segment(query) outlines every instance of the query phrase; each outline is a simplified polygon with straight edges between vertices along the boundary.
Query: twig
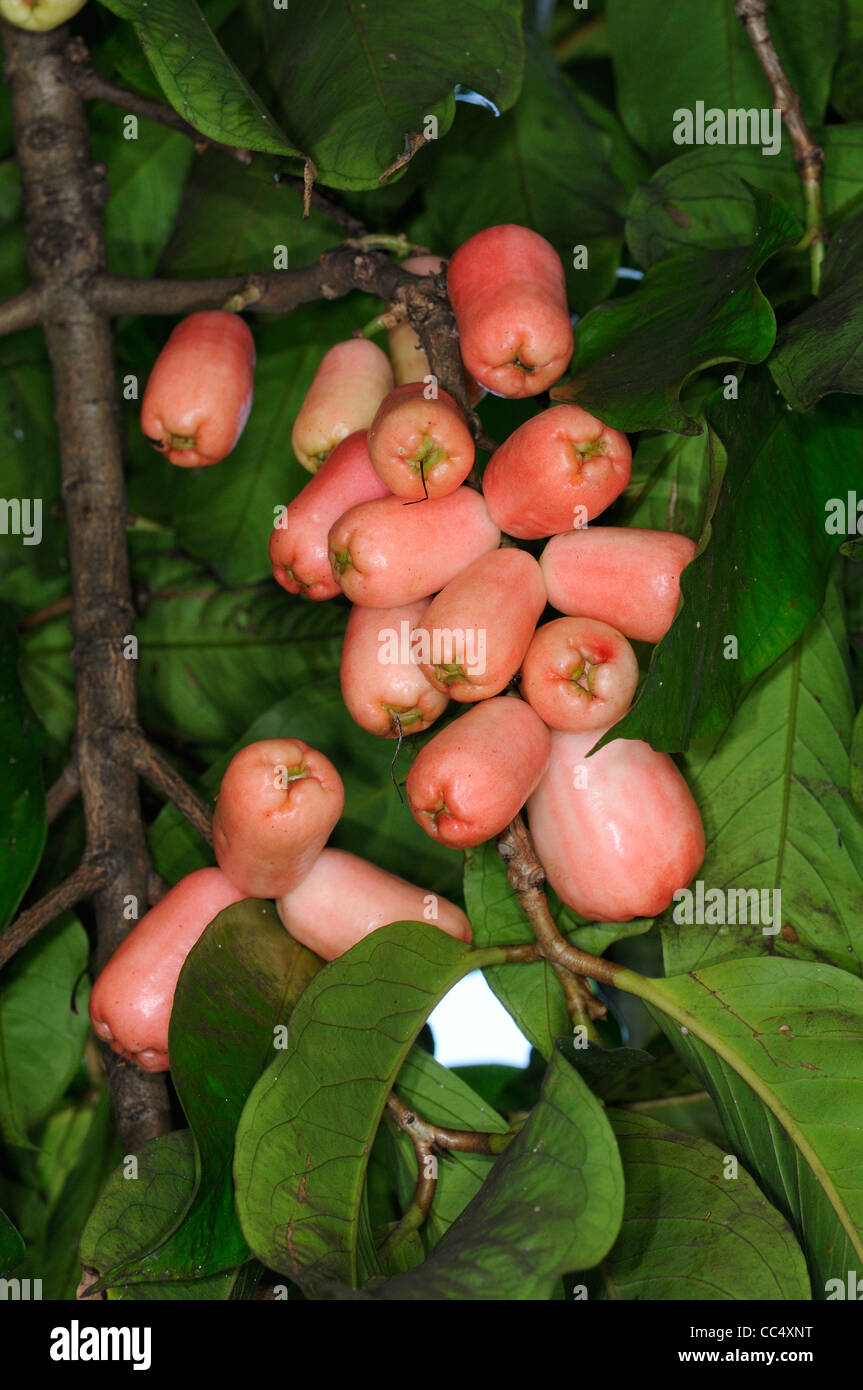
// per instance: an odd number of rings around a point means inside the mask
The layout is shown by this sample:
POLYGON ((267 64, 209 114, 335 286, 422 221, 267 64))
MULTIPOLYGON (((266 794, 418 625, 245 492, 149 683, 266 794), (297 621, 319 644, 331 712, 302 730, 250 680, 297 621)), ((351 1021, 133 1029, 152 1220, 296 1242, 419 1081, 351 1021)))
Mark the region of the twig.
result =
POLYGON ((74 38, 68 44, 66 50, 68 65, 66 75, 69 84, 83 100, 97 100, 118 108, 126 114, 134 115, 166 127, 190 139, 199 154, 210 148, 217 149, 246 165, 252 162, 252 151, 213 140, 203 135, 170 106, 122 87, 110 81, 86 62, 88 54, 82 39, 74 38))
POLYGON ((107 868, 102 861, 85 860, 59 885, 53 889, 35 904, 20 914, 0 936, 0 968, 4 965, 40 931, 53 922, 65 911, 102 888, 108 880, 107 868))
POLYGON ((0 304, 0 336, 23 330, 37 325, 40 321, 42 305, 41 291, 37 287, 31 286, 18 294, 0 304))
POLYGON ((391 1254, 409 1235, 424 1223, 432 1204, 437 1182, 437 1158, 449 1151, 495 1156, 503 1152, 515 1136, 516 1131, 501 1133, 454 1130, 428 1122, 399 1098, 393 1090, 388 1096, 387 1109, 396 1127, 409 1136, 414 1147, 418 1169, 417 1184, 410 1204, 400 1220, 381 1245, 378 1252, 382 1257, 391 1254))
POLYGON ((80 780, 77 763, 74 758, 66 766, 50 789, 46 792, 46 816, 48 824, 53 823, 67 805, 73 800, 80 790, 80 780))
POLYGON ((18 632, 22 635, 39 627, 71 611, 72 607, 72 594, 67 594, 40 608, 25 615, 18 623, 18 632))
POLYGON ((784 71, 772 40, 766 20, 767 0, 734 0, 734 14, 744 23, 750 43, 770 86, 774 107, 780 110, 791 140, 803 190, 806 226, 809 238, 811 284, 814 295, 819 291, 821 266, 824 256, 826 235, 822 218, 821 177, 825 151, 813 139, 803 115, 799 95, 791 85, 784 71))
POLYGON ((175 805, 196 831, 211 846, 213 812, 188 784, 179 772, 140 734, 134 734, 126 740, 126 747, 133 767, 157 792, 175 805))
MULTIPOLYGON (((506 864, 508 879, 533 929, 541 955, 554 965, 563 967, 571 974, 609 984, 614 983, 617 971, 609 962, 581 951, 565 940, 553 919, 544 893, 545 872, 538 858, 523 818, 519 814, 498 841, 497 850, 506 864)), ((586 989, 581 998, 583 1011, 589 1020, 606 1017, 607 1007, 586 989)))

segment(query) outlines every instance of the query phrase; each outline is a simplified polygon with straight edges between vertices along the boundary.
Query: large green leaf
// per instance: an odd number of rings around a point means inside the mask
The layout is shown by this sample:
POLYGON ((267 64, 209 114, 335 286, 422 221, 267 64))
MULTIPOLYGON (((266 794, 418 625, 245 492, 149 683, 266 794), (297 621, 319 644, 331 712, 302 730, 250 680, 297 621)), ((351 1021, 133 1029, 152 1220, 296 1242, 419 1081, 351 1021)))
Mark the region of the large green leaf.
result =
POLYGON ((289 11, 265 5, 255 19, 261 26, 268 73, 278 93, 279 110, 286 126, 315 162, 322 183, 345 189, 375 188, 382 175, 405 153, 411 136, 422 136, 432 116, 437 121, 437 137, 443 137, 453 123, 456 84, 475 89, 503 111, 518 97, 523 65, 520 0, 463 0, 456 17, 446 0, 428 0, 421 8, 405 6, 402 0, 375 0, 375 5, 356 5, 350 0, 295 0, 289 11))
POLYGON ((616 1110, 608 1116, 620 1149, 625 1185, 625 1203, 620 1235, 602 1265, 602 1285, 597 1294, 618 1300, 780 1300, 809 1299, 810 1291, 806 1263, 788 1224, 768 1202, 748 1174, 739 1168, 733 1179, 725 1176, 723 1153, 705 1141, 638 1114, 616 1110))
POLYGON ((139 122, 135 138, 124 138, 126 116, 118 108, 97 105, 89 115, 93 155, 109 168, 111 193, 105 217, 109 270, 120 275, 153 275, 179 209, 185 179, 195 155, 191 142, 182 135, 143 120, 139 122))
POLYGON ((446 255, 481 228, 509 222, 530 226, 551 241, 562 258, 571 305, 581 313, 611 292, 622 243, 622 221, 632 187, 642 172, 622 129, 608 112, 587 102, 555 64, 545 44, 528 35, 524 87, 515 108, 496 120, 478 107, 463 106, 451 135, 428 155, 429 171, 422 183, 427 207, 411 234, 446 255), (587 247, 587 266, 575 269, 573 253, 577 244, 587 247))
POLYGON ((68 918, 49 927, 16 956, 5 971, 0 999, 0 1130, 7 1144, 29 1146, 28 1128, 45 1116, 65 1091, 77 1069, 89 1030, 88 1005, 89 985, 84 976, 89 953, 88 939, 80 921, 68 918))
POLYGON ((843 617, 831 586, 823 615, 815 619, 802 639, 757 683, 722 736, 688 754, 684 768, 706 825, 707 854, 698 876, 709 890, 758 889, 772 914, 773 892, 781 892, 781 920, 764 932, 759 910, 757 924, 679 924, 667 913, 661 928, 666 970, 673 974, 744 954, 785 955, 821 960, 857 974, 863 973, 863 826, 849 798, 849 749, 854 711, 849 682, 843 617))
MULTIPOLYGON (((563 989, 547 962, 493 965, 485 971, 485 978, 496 995, 533 1046, 546 1058, 550 1058, 556 1041, 570 1033, 571 1027, 563 989)), ((530 925, 507 879, 506 868, 496 850, 494 841, 468 851, 465 859, 464 892, 466 907, 472 926, 474 944, 479 947, 528 943, 533 939, 530 925)), ((600 954, 617 940, 646 932, 652 923, 647 919, 637 919, 632 922, 581 924, 550 894, 554 915, 571 943, 593 954, 600 954)))
POLYGON ((863 394, 863 353, 860 346, 863 333, 863 269, 860 262, 863 249, 863 214, 859 214, 835 233, 828 248, 823 265, 820 297, 806 310, 782 328, 769 363, 770 371, 786 399, 797 410, 810 411, 824 395, 833 392, 863 394))
POLYGON ((752 245, 715 251, 687 250, 652 267, 632 294, 591 310, 576 327, 574 352, 568 380, 551 390, 554 401, 574 402, 621 430, 656 429, 696 435, 699 431, 697 420, 687 414, 679 398, 684 383, 702 368, 721 361, 761 362, 773 347, 776 326, 773 310, 757 284, 757 273, 776 252, 800 238, 800 224, 787 207, 757 190, 752 190, 759 216, 755 239, 752 245))
POLYGON ((133 23, 149 63, 170 103, 179 114, 206 137, 225 144, 287 156, 305 157, 283 132, 221 46, 194 0, 149 0, 144 6, 137 0, 101 0, 114 14, 133 23))
MULTIPOLYGON (((776 195, 802 219, 805 212, 801 182, 790 145, 786 142, 778 156, 766 160, 757 148, 745 146, 706 146, 672 159, 636 190, 629 208, 626 231, 627 242, 637 262, 645 268, 678 251, 691 248, 718 249, 736 244, 750 245, 756 235, 757 215, 750 184, 776 195)), ((863 124, 826 126, 815 134, 826 154, 822 180, 823 213, 828 225, 835 227, 847 207, 863 194, 861 163, 863 152, 863 124)))
MULTIPOLYGON (((668 159, 680 150, 673 137, 677 109, 694 109, 696 99, 704 102, 705 108, 754 108, 772 113, 771 92, 745 31, 727 0, 676 0, 673 6, 658 7, 649 0, 609 0, 606 15, 621 115, 632 136, 657 160, 668 159)), ((842 38, 842 6, 839 0, 823 0, 818 9, 818 24, 814 27, 809 0, 774 0, 769 9, 769 28, 787 77, 801 98, 805 118, 811 126, 823 120, 830 89, 831 72, 842 38)), ((783 144, 790 140, 783 127, 783 144)), ((764 155, 765 164, 776 156, 764 155)))
POLYGON ((286 933, 271 903, 250 899, 225 909, 213 920, 189 954, 180 973, 172 1010, 169 1040, 172 1079, 193 1135, 197 1154, 194 1197, 165 1244, 127 1254, 119 1268, 106 1272, 112 1285, 207 1277, 240 1266, 250 1255, 236 1219, 231 1171, 235 1130, 246 1099, 273 1054, 278 1029, 286 1025, 297 999, 321 966, 321 960, 286 933))
POLYGON ((711 1093, 733 1145, 774 1205, 788 1216, 806 1252, 817 1298, 827 1277, 845 1278, 848 1269, 860 1269, 863 1258, 863 1131, 860 1121, 863 1080, 860 1063, 863 1028, 863 983, 859 978, 821 963, 757 957, 723 962, 689 974, 653 980, 620 970, 616 983, 641 997, 662 1014, 661 1022, 683 1058, 711 1093))
POLYGON ((390 1090, 420 1028, 441 997, 464 975, 496 958, 494 951, 474 951, 429 924, 400 923, 380 928, 323 969, 307 988, 294 1013, 286 1051, 272 1061, 251 1094, 238 1126, 234 1167, 237 1207, 243 1232, 254 1253, 269 1267, 284 1272, 305 1289, 314 1290, 331 1281, 352 1286, 380 1270, 370 1235, 363 1194, 369 1152, 390 1090))
POLYGON ((711 493, 699 556, 681 575, 683 606, 665 638, 657 645, 646 682, 630 713, 615 727, 614 737, 644 738, 658 749, 683 750, 690 740, 717 733, 727 724, 749 685, 793 644, 822 604, 829 564, 842 538, 825 531, 826 503, 854 488, 863 411, 859 402, 836 399, 811 418, 787 410, 765 373, 746 373, 737 401, 716 394, 707 415, 711 428, 711 493))
POLYGON ((4 927, 13 915, 39 863, 46 835, 45 805, 42 786, 40 748, 43 741, 42 732, 24 696, 18 676, 19 648, 13 611, 5 605, 0 605, 0 746, 4 750, 0 765, 0 839, 3 845, 3 872, 0 876, 0 928, 4 927))
POLYGON ((594 1266, 606 1255, 619 1230, 623 1207, 623 1177, 618 1147, 603 1108, 560 1052, 553 1053, 539 1101, 520 1133, 495 1163, 479 1192, 422 1265, 368 1290, 367 1296, 384 1300, 532 1301, 550 1299, 561 1276, 569 1270, 594 1266))
MULTIPOLYGON (((196 1167, 194 1142, 190 1130, 179 1130, 145 1143, 131 1161, 128 1157, 112 1172, 82 1232, 79 1248, 81 1264, 103 1274, 126 1258, 130 1249, 150 1248, 166 1236, 186 1207, 194 1191, 196 1167)), ((200 1279, 138 1285, 128 1289, 109 1289, 109 1298, 123 1300, 216 1300, 229 1298, 239 1272, 235 1270, 200 1279)))

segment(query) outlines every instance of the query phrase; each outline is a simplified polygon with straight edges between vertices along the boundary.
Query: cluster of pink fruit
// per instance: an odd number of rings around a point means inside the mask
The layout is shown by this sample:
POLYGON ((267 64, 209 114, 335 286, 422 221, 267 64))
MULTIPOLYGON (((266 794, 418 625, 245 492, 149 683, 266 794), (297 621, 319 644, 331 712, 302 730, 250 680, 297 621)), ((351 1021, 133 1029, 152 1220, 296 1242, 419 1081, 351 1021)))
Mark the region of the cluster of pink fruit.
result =
MULTIPOLYGON (((657 914, 691 881, 704 856, 704 833, 694 800, 672 759, 635 740, 614 740, 588 759, 591 747, 626 712, 636 689, 639 664, 627 638, 656 642, 666 633, 678 605, 680 573, 695 553, 691 540, 669 532, 586 526, 618 497, 630 479, 631 454, 626 437, 574 405, 553 406, 523 424, 491 455, 479 491, 467 484, 474 466, 474 440, 457 402, 439 388, 411 325, 402 321, 389 328, 389 357, 365 338, 339 344, 325 355, 294 424, 294 452, 314 476, 276 520, 269 547, 274 576, 287 591, 319 601, 343 594, 352 601, 339 673, 346 706, 359 726, 385 737, 422 732, 440 717, 451 700, 471 706, 426 743, 411 765, 405 788, 412 815, 429 836, 456 850, 476 846, 501 833, 524 806, 548 879, 564 902, 585 917, 613 921, 657 914), (538 561, 511 540, 548 541, 538 561), (537 626, 548 603, 564 615, 537 626)), ((341 780, 324 755, 293 739, 249 745, 232 760, 220 789, 213 825, 217 868, 189 875, 143 918, 109 963, 94 987, 91 1013, 97 1033, 151 1071, 167 1067, 167 1028, 176 980, 184 957, 217 911, 245 897, 275 898, 281 920, 296 938, 329 960, 386 922, 424 919, 467 941, 471 926, 459 908, 342 851, 324 849, 345 802, 341 780)), ((527 228, 503 225, 472 236, 451 258, 447 277, 469 389, 514 397, 536 396, 560 379, 572 353, 572 334, 561 262, 550 244, 527 228)), ((171 373, 154 369, 141 412, 144 433, 176 463, 215 462, 234 446, 250 409, 253 349, 245 354, 247 376, 191 415, 175 413, 179 326, 162 356, 175 353, 171 373)), ((419 275, 440 268, 441 261, 426 257, 406 264, 419 275)), ((226 338, 234 355, 240 336, 233 328, 226 338)))

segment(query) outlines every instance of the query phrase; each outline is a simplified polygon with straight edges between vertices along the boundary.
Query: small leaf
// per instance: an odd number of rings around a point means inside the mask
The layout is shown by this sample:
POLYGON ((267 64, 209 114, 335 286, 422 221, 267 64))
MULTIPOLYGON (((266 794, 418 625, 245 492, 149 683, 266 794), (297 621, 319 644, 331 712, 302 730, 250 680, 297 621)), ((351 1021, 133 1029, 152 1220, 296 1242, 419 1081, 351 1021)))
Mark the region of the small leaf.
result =
POLYGON ((25 1252, 24 1241, 16 1228, 9 1219, 5 1212, 0 1211, 0 1277, 5 1277, 10 1274, 21 1261, 25 1252))
POLYGON ((45 806, 42 785, 40 749, 44 735, 23 694, 18 676, 18 642, 13 611, 5 605, 0 605, 0 808, 0 845, 2 849, 3 871, 0 881, 0 930, 11 919, 39 864, 46 836, 45 806))

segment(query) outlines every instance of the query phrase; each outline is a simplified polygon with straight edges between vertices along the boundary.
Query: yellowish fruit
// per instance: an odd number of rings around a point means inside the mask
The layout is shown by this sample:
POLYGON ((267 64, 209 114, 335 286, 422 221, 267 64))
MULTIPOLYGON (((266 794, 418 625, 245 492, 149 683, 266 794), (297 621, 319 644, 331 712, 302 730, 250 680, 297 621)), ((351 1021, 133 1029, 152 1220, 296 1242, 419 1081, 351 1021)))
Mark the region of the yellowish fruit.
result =
POLYGON ((51 30, 63 24, 82 8, 87 0, 0 0, 0 14, 13 25, 31 31, 44 31, 51 30))

